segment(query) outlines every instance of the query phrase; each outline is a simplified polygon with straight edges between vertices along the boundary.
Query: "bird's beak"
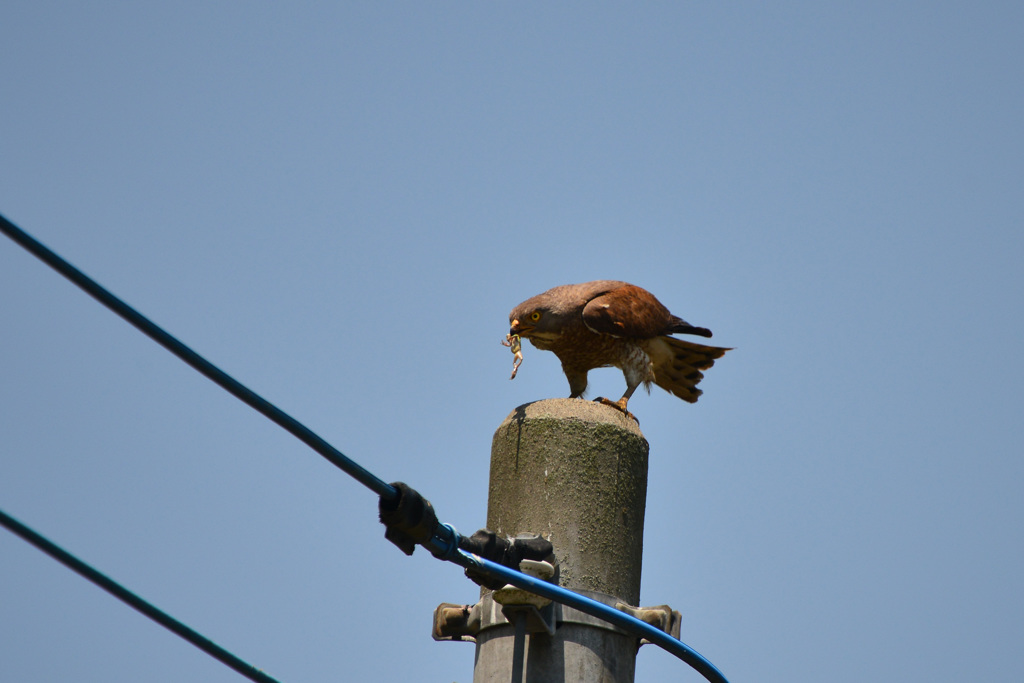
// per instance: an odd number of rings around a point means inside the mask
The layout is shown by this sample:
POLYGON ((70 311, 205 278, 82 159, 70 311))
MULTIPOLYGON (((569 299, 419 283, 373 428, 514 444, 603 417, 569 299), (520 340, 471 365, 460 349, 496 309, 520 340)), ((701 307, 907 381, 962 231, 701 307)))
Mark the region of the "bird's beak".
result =
POLYGON ((518 319, 513 319, 510 325, 510 335, 516 335, 523 336, 527 333, 532 329, 530 326, 526 326, 522 325, 518 319))

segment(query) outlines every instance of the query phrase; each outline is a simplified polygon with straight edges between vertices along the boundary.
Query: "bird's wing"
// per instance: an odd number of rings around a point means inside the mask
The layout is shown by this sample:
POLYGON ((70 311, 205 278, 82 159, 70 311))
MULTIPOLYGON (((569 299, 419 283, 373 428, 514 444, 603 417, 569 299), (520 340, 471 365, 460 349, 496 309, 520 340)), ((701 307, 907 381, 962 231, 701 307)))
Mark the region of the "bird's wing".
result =
POLYGON ((660 303, 650 292, 634 285, 625 285, 595 297, 585 305, 582 314, 584 324, 594 332, 627 338, 651 338, 665 333, 672 317, 667 308, 660 303))

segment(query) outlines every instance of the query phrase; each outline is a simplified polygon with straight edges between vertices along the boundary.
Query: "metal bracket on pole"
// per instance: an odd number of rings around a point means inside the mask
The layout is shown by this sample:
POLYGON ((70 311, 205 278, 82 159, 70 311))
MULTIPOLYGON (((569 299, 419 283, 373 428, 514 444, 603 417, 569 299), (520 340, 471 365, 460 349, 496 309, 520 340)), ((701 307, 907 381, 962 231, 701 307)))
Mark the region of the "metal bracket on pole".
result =
MULTIPOLYGON (((511 585, 507 585, 491 593, 492 600, 501 605, 502 613, 508 621, 518 625, 520 620, 525 619, 525 628, 528 633, 537 633, 544 632, 548 635, 554 635, 556 627, 555 614, 552 601, 511 585)), ((523 573, 549 582, 555 574, 555 567, 550 563, 542 561, 522 560, 519 567, 523 573)))
POLYGON ((481 627, 481 608, 480 603, 473 605, 462 605, 450 603, 442 603, 435 609, 433 623, 432 636, 435 641, 462 641, 475 642, 475 638, 481 627))
MULTIPOLYGON (((546 633, 553 636, 557 627, 555 605, 552 601, 511 585, 507 585, 487 594, 474 606, 443 603, 435 609, 432 636, 435 641, 475 641, 475 637, 483 628, 502 623, 516 624, 520 618, 525 618, 526 632, 531 633, 546 633)), ((522 560, 519 567, 522 572, 543 580, 552 580, 557 570, 550 562, 522 560)))
MULTIPOLYGON (((506 623, 515 624, 520 616, 525 616, 527 632, 553 634, 561 624, 582 624, 618 632, 624 632, 605 621, 575 609, 555 603, 524 590, 510 585, 487 594, 475 605, 443 603, 435 609, 432 636, 435 641, 462 641, 475 642, 477 635, 481 630, 506 623)), ((589 591, 580 591, 586 596, 609 605, 646 623, 678 639, 680 635, 681 614, 667 605, 649 607, 634 607, 603 594, 589 591)), ((530 565, 552 565, 523 560, 523 570, 540 578, 549 578, 530 565)), ((651 643, 644 637, 637 646, 651 643)))
MULTIPOLYGON (((614 607, 678 639, 680 638, 680 630, 681 614, 667 605, 662 605, 654 607, 641 608, 633 607, 621 602, 617 602, 614 607)), ((649 640, 642 638, 639 645, 650 644, 649 640)))

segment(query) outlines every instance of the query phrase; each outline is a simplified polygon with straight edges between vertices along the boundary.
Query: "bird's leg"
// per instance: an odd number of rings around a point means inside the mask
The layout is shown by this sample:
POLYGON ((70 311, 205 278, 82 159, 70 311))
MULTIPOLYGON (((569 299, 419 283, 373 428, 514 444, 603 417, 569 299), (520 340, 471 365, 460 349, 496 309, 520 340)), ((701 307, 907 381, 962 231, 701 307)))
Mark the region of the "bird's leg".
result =
POLYGON ((586 389, 588 382, 587 378, 588 370, 579 370, 568 368, 563 363, 563 371, 570 385, 570 398, 581 398, 586 389))
POLYGON ((639 384, 628 386, 623 396, 617 401, 613 401, 603 397, 599 397, 594 400, 619 410, 638 424, 639 420, 631 413, 627 409, 628 401, 639 384))

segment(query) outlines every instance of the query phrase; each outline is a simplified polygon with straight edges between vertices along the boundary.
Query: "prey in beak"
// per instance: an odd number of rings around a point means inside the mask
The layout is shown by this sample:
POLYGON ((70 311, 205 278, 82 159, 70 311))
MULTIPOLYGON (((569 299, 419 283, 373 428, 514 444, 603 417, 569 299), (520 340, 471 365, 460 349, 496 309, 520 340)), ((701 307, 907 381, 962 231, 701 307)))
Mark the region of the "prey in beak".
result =
MULTIPOLYGON (((515 378, 519 367, 522 363, 523 357, 521 349, 521 340, 519 335, 510 331, 505 340, 501 342, 504 346, 509 347, 514 355, 513 369, 510 377, 510 381, 515 378)), ((518 321, 514 321, 512 328, 514 330, 518 321)))

